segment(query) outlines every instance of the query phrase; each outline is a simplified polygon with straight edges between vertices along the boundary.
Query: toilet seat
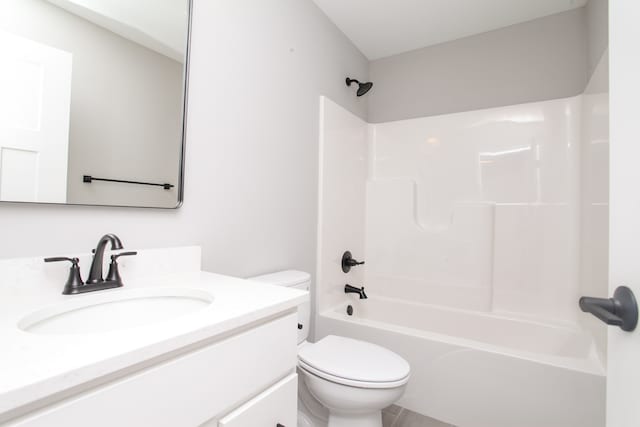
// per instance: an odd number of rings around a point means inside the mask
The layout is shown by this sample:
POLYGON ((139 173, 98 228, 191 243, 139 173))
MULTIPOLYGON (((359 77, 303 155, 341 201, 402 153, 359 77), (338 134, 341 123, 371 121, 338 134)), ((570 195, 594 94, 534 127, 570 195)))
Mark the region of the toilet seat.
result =
POLYGON ((392 382, 368 382, 348 379, 334 376, 310 366, 299 360, 298 363, 299 368, 304 370, 309 373, 331 382, 338 384, 354 387, 370 389, 384 389, 400 387, 406 384, 409 379, 409 375, 400 380, 392 382))
POLYGON ((329 335, 316 343, 306 345, 299 350, 298 357, 300 367, 310 373, 319 377, 335 383, 356 387, 381 389, 398 387, 407 383, 409 378, 410 370, 409 364, 401 357, 395 353, 374 344, 344 337, 329 335))

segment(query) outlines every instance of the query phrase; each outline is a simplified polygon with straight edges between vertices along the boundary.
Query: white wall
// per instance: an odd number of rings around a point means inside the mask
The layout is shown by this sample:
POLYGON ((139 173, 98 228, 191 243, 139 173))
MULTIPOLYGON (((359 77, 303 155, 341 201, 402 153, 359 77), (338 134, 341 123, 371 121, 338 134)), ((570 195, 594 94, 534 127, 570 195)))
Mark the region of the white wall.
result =
POLYGON ((244 276, 285 268, 295 268, 315 273, 319 94, 328 95, 362 117, 366 116, 366 103, 344 85, 345 75, 367 76, 367 61, 312 2, 293 0, 195 0, 194 17, 184 206, 177 210, 166 210, 0 204, 0 257, 39 255, 62 255, 90 250, 104 232, 116 232, 130 249, 189 244, 202 245, 204 269, 233 275, 244 276))
POLYGON ((587 33, 587 46, 588 52, 587 56, 588 64, 588 75, 592 77, 599 64, 602 56, 608 46, 608 38, 609 22, 608 18, 609 6, 609 0, 589 0, 585 8, 585 12, 587 33))
POLYGON ((138 0, 134 1, 126 0, 46 0, 126 38, 178 61, 183 63, 186 50, 186 43, 188 7, 188 0, 138 0))

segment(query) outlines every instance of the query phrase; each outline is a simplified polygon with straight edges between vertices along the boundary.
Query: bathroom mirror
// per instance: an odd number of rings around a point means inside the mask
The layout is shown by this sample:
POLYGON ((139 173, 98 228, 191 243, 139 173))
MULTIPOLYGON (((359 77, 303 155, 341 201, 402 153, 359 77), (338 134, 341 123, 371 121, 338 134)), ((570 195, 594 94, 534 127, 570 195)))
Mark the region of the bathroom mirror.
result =
POLYGON ((3 0, 0 6, 0 201, 68 204, 176 208, 182 203, 183 158, 189 31, 191 0, 3 0))

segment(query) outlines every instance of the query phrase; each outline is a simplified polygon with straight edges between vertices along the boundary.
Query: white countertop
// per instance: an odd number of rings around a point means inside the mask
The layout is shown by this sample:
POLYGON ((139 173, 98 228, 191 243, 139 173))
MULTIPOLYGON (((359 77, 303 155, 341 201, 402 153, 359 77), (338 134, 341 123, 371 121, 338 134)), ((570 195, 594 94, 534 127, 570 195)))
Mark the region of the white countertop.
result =
MULTIPOLYGON (((55 275, 59 277, 55 292, 49 282, 45 290, 22 284, 7 287, 7 262, 3 260, 0 269, 0 404, 0 422, 16 409, 48 397, 188 346, 220 335, 256 321, 293 309, 308 298, 308 292, 256 283, 241 279, 198 271, 166 271, 146 276, 132 272, 129 281, 123 268, 124 287, 100 292, 118 292, 149 287, 185 288, 200 289, 208 292, 216 298, 210 305, 198 311, 168 320, 138 327, 91 334, 61 335, 41 335, 20 330, 16 325, 24 316, 46 306, 79 299, 96 293, 68 296, 60 294, 67 269, 56 268, 55 275)), ((25 263, 23 259, 19 270, 33 268, 40 269, 39 261, 25 263)), ((135 260, 128 260, 129 264, 135 264, 135 260)))

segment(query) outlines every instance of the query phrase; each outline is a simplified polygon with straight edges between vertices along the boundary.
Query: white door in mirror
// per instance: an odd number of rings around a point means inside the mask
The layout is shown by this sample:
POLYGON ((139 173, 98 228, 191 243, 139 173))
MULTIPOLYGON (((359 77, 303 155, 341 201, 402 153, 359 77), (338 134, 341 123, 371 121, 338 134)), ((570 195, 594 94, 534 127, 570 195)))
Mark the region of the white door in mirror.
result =
POLYGON ((67 52, 11 34, 0 31, 0 110, 0 201, 43 202, 66 203, 72 63, 72 54, 67 52))

